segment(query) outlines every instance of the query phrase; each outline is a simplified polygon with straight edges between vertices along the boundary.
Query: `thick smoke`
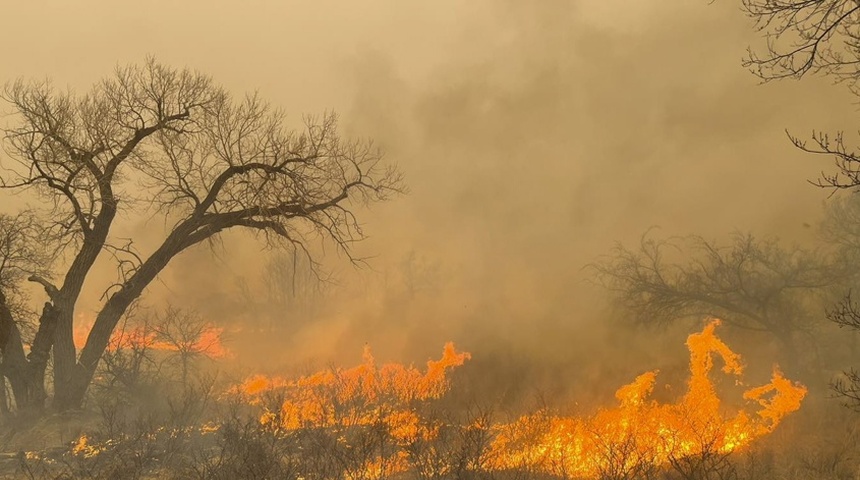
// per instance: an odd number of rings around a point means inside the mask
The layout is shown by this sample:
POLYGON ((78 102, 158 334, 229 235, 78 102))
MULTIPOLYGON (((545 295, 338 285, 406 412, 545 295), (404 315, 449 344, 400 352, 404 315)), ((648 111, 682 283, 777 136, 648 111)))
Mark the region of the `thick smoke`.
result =
MULTIPOLYGON (((58 85, 83 90, 118 63, 137 62, 150 53, 164 62, 205 71, 238 95, 256 89, 298 122, 301 114, 337 110, 348 135, 373 138, 406 173, 409 194, 360 214, 370 239, 357 247, 356 255, 368 258, 368 266, 357 269, 327 246, 323 263, 332 280, 317 286, 303 269, 296 276, 314 286, 282 303, 272 297, 272 282, 293 280, 264 274, 275 256, 250 238, 231 234, 220 244, 186 253, 149 293, 145 304, 156 309, 166 303, 195 309, 228 329, 242 363, 274 370, 305 362, 342 362, 357 359, 364 343, 372 344, 379 357, 421 362, 450 340, 501 368, 500 381, 554 391, 616 375, 627 379, 642 363, 621 367, 615 357, 646 358, 656 367, 683 369, 686 361, 680 331, 671 341, 672 362, 658 354, 668 349, 612 329, 602 291, 589 284, 590 273, 582 267, 608 251, 614 241, 635 242, 645 230, 658 224, 665 236, 693 233, 720 239, 735 230, 777 235, 795 242, 809 241, 826 193, 804 183, 827 167, 791 148, 783 129, 801 133, 848 124, 854 111, 841 88, 814 88, 818 80, 762 86, 739 65, 745 48, 759 39, 734 3, 680 0, 620 1, 462 2, 448 1, 411 4, 389 0, 357 2, 152 3, 147 9, 109 3, 86 14, 71 6, 54 6, 52 14, 24 4, 6 6, 0 37, 4 45, 18 45, 5 58, 0 78, 52 76, 58 85)), ((121 234, 141 236, 141 250, 150 249, 162 224, 127 214, 121 234)), ((82 299, 81 312, 93 311, 111 270, 106 267, 82 299)), ((22 201, 3 197, 4 206, 22 201)))

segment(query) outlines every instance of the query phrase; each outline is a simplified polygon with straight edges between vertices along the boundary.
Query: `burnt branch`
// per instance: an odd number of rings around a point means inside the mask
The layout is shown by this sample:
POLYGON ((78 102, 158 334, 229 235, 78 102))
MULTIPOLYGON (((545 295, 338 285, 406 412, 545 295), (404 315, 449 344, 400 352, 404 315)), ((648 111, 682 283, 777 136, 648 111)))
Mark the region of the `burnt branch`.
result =
POLYGON ((47 280, 39 276, 35 275, 31 275, 27 280, 42 285, 45 291, 49 298, 53 299, 58 296, 59 292, 56 286, 55 286, 47 280))
POLYGON ((841 377, 832 381, 830 386, 835 395, 843 400, 843 406, 860 411, 860 372, 853 369, 842 373, 841 377))
MULTIPOLYGON (((789 78, 799 79, 808 73, 825 75, 847 85, 854 95, 860 95, 860 5, 856 0, 742 0, 743 8, 747 15, 755 20, 756 28, 764 34, 766 45, 763 53, 758 53, 750 47, 744 65, 762 80, 767 81, 789 78)), ((789 134, 792 143, 799 149, 812 154, 823 155, 833 158, 836 169, 835 173, 822 172, 818 180, 809 182, 819 187, 836 190, 853 189, 860 186, 860 163, 856 152, 845 144, 842 132, 836 132, 831 140, 829 135, 814 131, 810 143, 789 134)))

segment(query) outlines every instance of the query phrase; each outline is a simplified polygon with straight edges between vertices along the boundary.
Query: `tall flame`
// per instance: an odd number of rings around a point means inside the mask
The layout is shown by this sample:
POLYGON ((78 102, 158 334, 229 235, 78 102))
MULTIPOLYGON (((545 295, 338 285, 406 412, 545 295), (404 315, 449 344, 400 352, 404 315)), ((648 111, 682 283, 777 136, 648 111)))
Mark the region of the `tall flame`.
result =
POLYGON ((630 471, 642 465, 661 465, 677 459, 711 453, 728 453, 747 446, 751 441, 772 431, 786 415, 797 410, 807 391, 805 387, 785 379, 778 369, 774 369, 771 383, 745 391, 742 398, 758 403, 759 409, 752 414, 743 409, 731 414, 726 414, 709 375, 713 368, 715 355, 723 361, 723 372, 738 377, 742 374, 741 359, 714 334, 720 320, 713 320, 700 332, 689 336, 687 342, 691 357, 687 392, 674 404, 662 404, 649 399, 656 380, 657 371, 644 373, 615 393, 620 404, 615 408, 601 410, 589 418, 553 416, 543 412, 525 416, 511 423, 494 427, 498 432, 486 458, 495 470, 524 469, 569 477, 595 478, 612 469, 630 471))

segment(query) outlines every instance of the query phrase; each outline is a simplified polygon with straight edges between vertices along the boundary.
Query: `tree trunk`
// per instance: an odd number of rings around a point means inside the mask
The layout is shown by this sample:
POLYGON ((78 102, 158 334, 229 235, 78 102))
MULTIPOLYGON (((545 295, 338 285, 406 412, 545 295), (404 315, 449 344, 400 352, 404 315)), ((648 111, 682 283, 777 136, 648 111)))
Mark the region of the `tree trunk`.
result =
POLYGON ((55 404, 71 386, 77 361, 73 337, 73 315, 72 311, 65 309, 59 309, 56 313, 56 324, 54 336, 53 353, 53 384, 54 386, 55 404))
POLYGON ((30 354, 25 356, 23 344, 19 329, 6 303, 5 298, 0 291, 0 353, 2 357, 0 364, 0 371, 9 381, 16 407, 20 410, 43 410, 46 397, 44 383, 45 371, 52 346, 56 322, 55 311, 50 303, 45 304, 40 321, 40 325, 32 345, 30 354))
MULTIPOLYGON (((77 298, 78 289, 73 291, 73 295, 65 296, 65 288, 60 291, 56 300, 57 309, 49 308, 51 304, 46 304, 46 312, 50 310, 52 322, 48 324, 53 328, 48 337, 52 343, 56 337, 57 342, 54 346, 55 362, 55 390, 54 407, 62 411, 82 407, 87 390, 93 379, 98 363, 106 349, 114 329, 131 304, 139 297, 150 283, 176 255, 185 249, 208 238, 225 227, 212 228, 193 240, 189 240, 190 235, 200 226, 192 222, 176 228, 165 241, 116 292, 109 297, 98 314, 77 361, 75 363, 75 349, 72 339, 72 325, 74 301, 65 302, 64 298, 77 298), (54 336, 54 329, 58 329, 58 333, 54 336)), ((42 380, 44 376, 44 367, 41 371, 42 380)), ((43 324, 47 315, 43 312, 43 324)))
MULTIPOLYGON (((5 319, 0 323, 6 332, 2 355, 2 362, 0 362, 0 370, 2 374, 9 382, 15 404, 19 409, 33 406, 31 391, 27 377, 28 363, 25 356, 22 342, 17 327, 13 322, 10 326, 5 319)), ((2 307, 0 307, 0 317, 5 317, 2 307)))
POLYGON ((2 370, 0 368, 0 412, 3 416, 7 416, 10 412, 10 406, 8 394, 8 390, 5 375, 2 374, 2 370))
POLYGON ((94 376, 99 361, 107 346, 114 328, 135 297, 127 299, 125 295, 115 294, 105 305, 97 316, 93 327, 88 337, 86 348, 81 353, 80 361, 73 365, 69 371, 68 376, 61 379, 61 384, 55 388, 55 397, 54 402, 57 409, 62 410, 76 409, 82 406, 87 390, 94 376))
POLYGON ((87 371, 83 366, 78 364, 71 370, 69 378, 64 380, 61 388, 55 390, 54 404, 55 408, 61 411, 65 411, 82 408, 89 384, 92 380, 95 370, 87 371))
POLYGON ((62 390, 57 389, 55 395, 56 407, 62 410, 78 408, 82 405, 87 390, 93 378, 99 362, 108 345, 111 336, 120 319, 132 303, 142 294, 144 290, 169 262, 173 257, 192 244, 184 241, 187 232, 183 230, 175 230, 168 238, 140 267, 133 276, 126 281, 120 290, 111 295, 98 314, 77 362, 62 390))

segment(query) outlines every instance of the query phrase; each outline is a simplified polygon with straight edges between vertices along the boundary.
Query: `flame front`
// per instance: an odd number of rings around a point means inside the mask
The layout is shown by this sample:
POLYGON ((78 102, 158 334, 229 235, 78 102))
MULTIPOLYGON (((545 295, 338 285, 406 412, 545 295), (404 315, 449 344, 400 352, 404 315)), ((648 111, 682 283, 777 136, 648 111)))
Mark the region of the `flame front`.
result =
MULTIPOLYGON (((730 409, 718 396, 710 376, 717 358, 722 364, 722 372, 733 377, 738 385, 743 371, 741 358, 715 335, 719 320, 712 320, 701 332, 689 335, 690 373, 686 392, 673 403, 661 403, 651 398, 658 372, 646 372, 616 391, 618 406, 599 410, 590 417, 566 417, 539 410, 509 423, 493 423, 487 415, 460 423, 454 416, 428 417, 433 401, 440 398, 449 390, 448 370, 463 365, 471 354, 457 351, 451 343, 446 345, 440 359, 427 362, 426 371, 397 364, 378 365, 369 348, 365 348, 362 364, 348 369, 330 369, 293 380, 255 376, 231 390, 244 400, 263 409, 259 429, 291 445, 299 445, 296 456, 312 452, 305 448, 328 449, 337 454, 339 469, 332 478, 378 480, 394 477, 399 473, 421 469, 421 478, 439 478, 467 470, 538 474, 559 478, 633 478, 683 462, 716 455, 726 455, 749 446, 755 439, 771 433, 785 416, 799 409, 807 388, 788 380, 775 368, 770 383, 745 390, 735 403, 747 402, 748 408, 730 409), (482 445, 466 463, 444 456, 451 438, 468 439, 468 446, 482 445)), ((97 454, 102 447, 83 436, 73 445, 72 454, 85 457, 97 454)), ((199 430, 206 433, 218 430, 217 425, 206 425, 199 430)))
POLYGON ((720 322, 715 319, 700 333, 690 335, 687 344, 691 354, 688 390, 675 404, 662 404, 649 399, 655 383, 657 371, 648 372, 616 391, 619 407, 600 410, 591 418, 560 417, 541 412, 523 417, 512 423, 496 426, 497 434, 488 454, 488 462, 496 470, 526 469, 567 477, 596 478, 610 471, 632 472, 644 465, 662 465, 676 459, 711 453, 729 453, 749 445, 751 441, 772 431, 784 416, 798 409, 807 391, 805 387, 788 380, 775 368, 770 384, 746 390, 742 398, 758 402, 760 409, 751 414, 744 410, 726 414, 709 375, 716 355, 722 359, 724 373, 740 376, 742 372, 740 357, 729 349, 713 332, 720 322))
POLYGON ((279 427, 291 430, 307 427, 323 427, 365 425, 374 423, 383 414, 399 419, 395 424, 400 426, 411 423, 408 406, 413 402, 440 398, 447 390, 449 385, 445 372, 449 369, 461 365, 471 357, 469 353, 458 353, 452 343, 447 343, 440 361, 427 361, 427 371, 422 374, 418 369, 397 364, 385 364, 378 368, 369 346, 365 347, 362 364, 347 370, 334 369, 326 370, 292 381, 255 375, 238 387, 237 391, 248 396, 252 403, 262 404, 264 393, 276 390, 284 396, 279 412, 267 412, 263 415, 266 422, 277 418, 279 427))
MULTIPOLYGON (((260 422, 275 432, 288 432, 304 429, 324 428, 344 433, 343 439, 349 431, 361 427, 381 428, 402 448, 419 440, 430 441, 435 437, 435 429, 423 422, 416 408, 419 403, 439 398, 447 392, 449 383, 446 373, 448 369, 462 365, 470 357, 470 353, 458 352, 450 341, 445 346, 440 360, 429 360, 424 374, 415 368, 393 363, 378 366, 369 347, 365 347, 362 364, 350 369, 329 369, 295 380, 257 376, 250 378, 235 390, 255 404, 264 405, 267 393, 277 392, 280 405, 277 411, 265 406, 260 422)), ((356 467, 355 472, 346 471, 346 479, 383 479, 409 468, 407 452, 402 449, 378 456, 356 467)))

